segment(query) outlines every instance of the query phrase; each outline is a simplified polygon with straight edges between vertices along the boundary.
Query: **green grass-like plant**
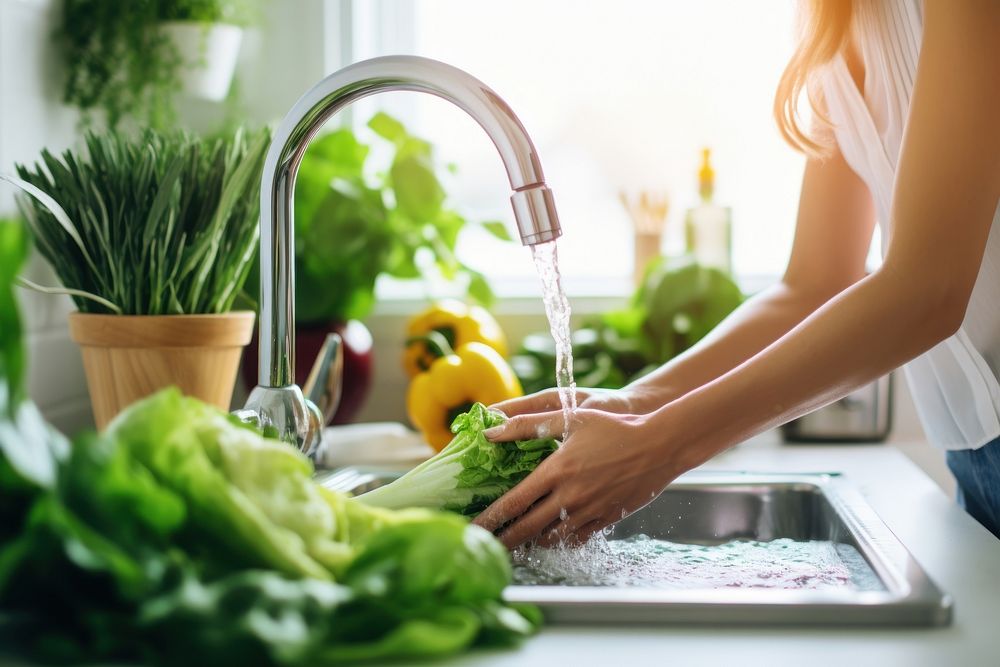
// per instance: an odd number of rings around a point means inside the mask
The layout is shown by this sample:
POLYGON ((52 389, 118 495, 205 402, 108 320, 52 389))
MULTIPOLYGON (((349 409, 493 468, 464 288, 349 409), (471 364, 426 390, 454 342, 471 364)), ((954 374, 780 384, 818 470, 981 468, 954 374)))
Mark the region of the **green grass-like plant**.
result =
POLYGON ((36 246, 55 271, 64 288, 60 291, 70 294, 81 312, 145 315, 219 313, 230 311, 246 280, 258 240, 259 186, 264 157, 269 143, 269 131, 242 132, 208 141, 183 132, 160 133, 149 129, 136 137, 91 133, 85 136, 86 153, 67 151, 59 158, 44 150, 40 162, 32 168, 17 165, 18 176, 39 191, 32 200, 22 199, 21 208, 34 234, 36 246), (45 194, 55 202, 44 203, 45 194))

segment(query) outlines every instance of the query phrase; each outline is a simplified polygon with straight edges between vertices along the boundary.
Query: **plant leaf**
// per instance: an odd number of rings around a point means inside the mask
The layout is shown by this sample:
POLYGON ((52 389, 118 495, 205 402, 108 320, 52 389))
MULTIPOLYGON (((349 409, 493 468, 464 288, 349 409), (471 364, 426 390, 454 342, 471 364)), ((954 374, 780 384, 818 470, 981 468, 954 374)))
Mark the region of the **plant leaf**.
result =
POLYGON ((30 195, 42 204, 53 216, 74 242, 93 268, 93 261, 77 229, 61 206, 51 197, 39 188, 19 178, 5 174, 0 174, 0 180, 6 181, 30 195))
POLYGON ((481 223, 482 227, 494 237, 503 241, 513 241, 506 224, 499 221, 488 221, 481 223))
POLYGON ((390 171, 391 179, 397 205, 404 213, 417 222, 428 222, 434 220, 441 211, 445 196, 444 191, 436 175, 429 156, 414 153, 406 157, 396 159, 390 171))
POLYGON ((28 244, 27 236, 20 223, 10 220, 0 220, 0 422, 5 414, 12 416, 14 408, 23 397, 26 356, 21 336, 21 326, 19 310, 13 288, 15 277, 27 254, 28 244))
POLYGON ((470 277, 467 290, 470 297, 471 297, 484 306, 491 306, 495 300, 495 294, 488 282, 483 274, 472 270, 468 270, 470 277))
POLYGON ((57 287, 51 287, 39 285, 23 277, 18 277, 17 282, 20 286, 45 294, 78 296, 84 298, 97 302, 119 315, 123 314, 122 309, 114 303, 94 294, 81 290, 57 287))
POLYGON ((383 112, 378 112, 372 117, 368 123, 368 127, 380 136, 395 143, 403 140, 408 134, 403 124, 394 118, 383 112))

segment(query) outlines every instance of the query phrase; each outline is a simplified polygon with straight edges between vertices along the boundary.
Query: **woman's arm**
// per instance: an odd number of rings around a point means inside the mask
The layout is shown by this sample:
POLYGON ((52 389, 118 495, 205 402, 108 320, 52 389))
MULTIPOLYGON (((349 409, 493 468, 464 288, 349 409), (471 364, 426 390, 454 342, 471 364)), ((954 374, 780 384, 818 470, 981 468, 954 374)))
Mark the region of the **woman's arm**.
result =
POLYGON ((795 237, 790 262, 781 281, 749 300, 696 345, 649 375, 630 385, 627 389, 652 398, 650 410, 658 408, 720 376, 747 360, 785 334, 827 301, 862 278, 875 219, 871 197, 865 185, 845 161, 838 150, 825 159, 809 159, 804 174, 795 237))
MULTIPOLYGON (((589 410, 578 411, 571 438, 527 479, 476 520, 492 530, 515 519, 500 537, 510 546, 544 533, 544 541, 586 535, 644 505, 678 474, 701 463, 718 452, 757 433, 838 398, 915 357, 951 335, 960 326, 978 273, 1000 192, 1000 2, 971 0, 961 3, 927 2, 921 55, 895 184, 888 251, 883 267, 833 298, 772 344, 733 369, 647 416, 617 415, 589 410)), ((536 433, 540 424, 557 433, 561 426, 560 413, 515 417, 497 437, 508 440, 536 433)))
POLYGON ((716 451, 836 399, 916 357, 954 333, 962 323, 980 267, 1000 193, 1000 2, 982 0, 961 3, 927 2, 922 50, 893 195, 890 240, 884 266, 813 313, 789 334, 734 371, 706 385, 676 405, 677 413, 687 413, 691 437, 716 443, 704 449, 716 451), (708 414, 726 414, 728 419, 710 434, 703 428, 690 428, 708 414))
MULTIPOLYGON (((578 399, 584 407, 596 407, 623 413, 645 414, 654 410, 734 368, 782 336, 828 300, 864 276, 865 262, 874 224, 874 211, 869 191, 838 152, 824 159, 809 159, 804 173, 794 242, 790 262, 782 279, 743 304, 697 344, 655 371, 618 392, 598 392, 581 388, 578 399)), ((510 416, 556 409, 560 403, 555 389, 504 402, 496 406, 510 416)))

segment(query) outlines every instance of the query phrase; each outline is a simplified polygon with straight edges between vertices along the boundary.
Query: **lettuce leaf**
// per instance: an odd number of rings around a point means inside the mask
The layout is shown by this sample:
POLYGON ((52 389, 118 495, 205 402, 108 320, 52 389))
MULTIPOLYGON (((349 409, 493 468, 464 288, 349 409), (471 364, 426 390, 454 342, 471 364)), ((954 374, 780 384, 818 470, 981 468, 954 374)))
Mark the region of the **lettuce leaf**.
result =
POLYGON ((152 664, 281 665, 354 664, 363 660, 439 656, 463 650, 474 644, 504 644, 533 633, 540 620, 531 610, 505 605, 500 594, 511 579, 509 556, 493 536, 456 515, 423 509, 395 511, 363 505, 313 482, 310 462, 285 444, 264 438, 226 414, 170 389, 137 403, 118 416, 104 435, 78 438, 67 460, 58 464, 56 484, 32 502, 19 534, 0 549, 0 607, 10 616, 0 619, 0 641, 29 657, 47 661, 141 659, 152 664))
POLYGON ((184 397, 175 389, 165 390, 134 405, 109 424, 107 436, 120 442, 135 460, 150 470, 160 482, 182 497, 191 512, 195 541, 210 540, 226 551, 227 557, 248 567, 269 567, 290 576, 332 579, 331 573, 314 556, 308 546, 331 535, 334 525, 333 513, 310 479, 311 466, 292 449, 265 439, 239 421, 195 399, 184 397))
POLYGON ((72 444, 48 425, 24 392, 24 349, 13 283, 27 246, 19 226, 0 222, 0 643, 0 654, 14 653, 33 662, 140 662, 153 665, 326 665, 447 655, 477 644, 503 644, 532 633, 540 623, 536 610, 504 604, 500 594, 511 578, 507 553, 491 535, 454 515, 424 510, 392 511, 360 504, 314 483, 309 461, 283 443, 266 439, 224 413, 170 389, 130 406, 101 436, 83 435, 72 444))
POLYGON ((358 500, 368 505, 392 509, 419 507, 443 509, 469 516, 476 515, 522 480, 559 446, 553 437, 494 444, 483 435, 484 430, 503 423, 507 418, 499 411, 487 409, 482 403, 475 403, 469 411, 456 417, 451 427, 454 438, 443 450, 391 483, 358 496, 358 500))

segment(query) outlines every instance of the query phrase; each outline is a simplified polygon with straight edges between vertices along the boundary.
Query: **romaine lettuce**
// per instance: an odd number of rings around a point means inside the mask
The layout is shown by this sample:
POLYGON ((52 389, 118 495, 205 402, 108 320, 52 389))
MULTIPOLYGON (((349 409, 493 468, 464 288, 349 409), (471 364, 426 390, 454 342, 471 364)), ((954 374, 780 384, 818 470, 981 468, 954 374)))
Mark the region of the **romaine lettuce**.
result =
POLYGON ((507 418, 498 411, 489 409, 480 403, 475 403, 468 412, 458 415, 451 426, 454 439, 440 452, 391 483, 356 497, 367 505, 393 509, 412 507, 440 508, 470 516, 476 515, 522 480, 559 446, 554 438, 542 438, 504 443, 492 443, 483 434, 484 430, 503 423, 507 418))
POLYGON ((0 621, 0 642, 39 660, 142 659, 154 664, 204 664, 317 665, 351 663, 371 659, 435 656, 459 651, 475 643, 504 642, 533 633, 539 621, 535 612, 502 603, 501 592, 512 577, 507 553, 492 536, 456 515, 422 509, 391 511, 358 503, 313 483, 309 461, 280 442, 268 440, 218 410, 168 389, 130 407, 111 424, 105 435, 77 439, 65 464, 57 461, 57 483, 32 503, 17 537, 0 545, 0 608, 9 615, 0 621))
POLYGON ((451 514, 420 509, 393 511, 360 504, 313 483, 310 462, 285 444, 266 439, 220 411, 168 389, 132 406, 116 419, 104 435, 78 437, 72 446, 46 423, 24 392, 24 352, 13 282, 26 250, 20 227, 0 222, 0 654, 16 653, 34 662, 85 663, 125 662, 158 665, 306 665, 355 664, 363 660, 439 656, 476 644, 508 642, 533 632, 540 622, 535 609, 505 605, 500 594, 512 577, 507 552, 490 534, 451 514))

